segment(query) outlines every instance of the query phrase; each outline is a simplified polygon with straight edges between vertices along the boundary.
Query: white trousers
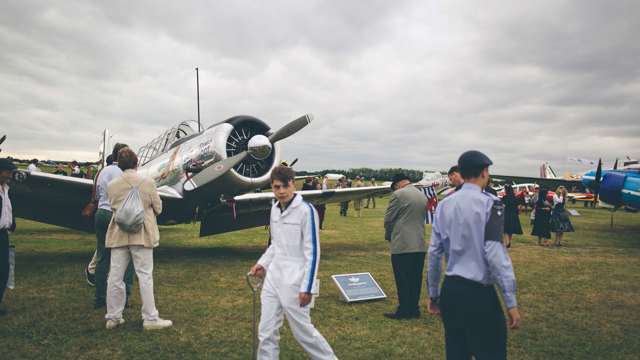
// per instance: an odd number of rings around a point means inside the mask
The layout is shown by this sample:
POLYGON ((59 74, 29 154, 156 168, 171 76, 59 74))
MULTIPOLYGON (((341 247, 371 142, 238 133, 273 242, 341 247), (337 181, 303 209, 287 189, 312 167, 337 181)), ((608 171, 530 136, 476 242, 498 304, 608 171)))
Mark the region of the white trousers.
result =
POLYGON ((312 359, 332 360, 337 359, 332 349, 326 340, 311 323, 310 312, 310 306, 300 307, 298 286, 285 285, 276 287, 266 280, 261 295, 261 316, 259 326, 259 344, 257 358, 261 360, 279 359, 279 343, 280 337, 279 330, 283 323, 284 316, 286 316, 291 331, 298 342, 312 359))
POLYGON ((160 318, 155 305, 153 286, 153 249, 140 246, 126 246, 111 249, 111 258, 110 269, 107 284, 107 313, 105 317, 107 320, 121 319, 126 302, 126 287, 123 279, 126 270, 131 259, 132 259, 139 284, 142 303, 142 319, 148 321, 154 321, 160 318))

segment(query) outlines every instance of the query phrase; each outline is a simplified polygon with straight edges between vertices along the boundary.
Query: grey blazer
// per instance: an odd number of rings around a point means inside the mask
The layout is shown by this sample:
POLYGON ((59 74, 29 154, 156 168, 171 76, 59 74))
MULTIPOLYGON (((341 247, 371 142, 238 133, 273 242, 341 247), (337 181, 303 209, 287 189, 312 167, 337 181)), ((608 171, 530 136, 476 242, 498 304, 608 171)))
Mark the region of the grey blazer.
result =
POLYGON ((426 252, 425 235, 425 225, 427 200, 424 194, 412 185, 409 185, 401 189, 397 190, 391 195, 388 207, 385 214, 384 224, 385 228, 385 239, 390 241, 391 253, 396 254, 419 252, 426 252))

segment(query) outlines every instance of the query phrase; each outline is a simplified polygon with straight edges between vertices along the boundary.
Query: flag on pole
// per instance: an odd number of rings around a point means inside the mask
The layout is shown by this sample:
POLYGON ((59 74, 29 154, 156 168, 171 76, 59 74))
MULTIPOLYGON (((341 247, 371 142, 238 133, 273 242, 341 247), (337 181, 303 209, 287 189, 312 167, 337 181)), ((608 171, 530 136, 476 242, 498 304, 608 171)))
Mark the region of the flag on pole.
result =
POLYGON ((426 210, 427 210, 426 219, 426 224, 433 224, 433 221, 438 201, 437 195, 434 186, 428 186, 421 189, 427 199, 426 210))

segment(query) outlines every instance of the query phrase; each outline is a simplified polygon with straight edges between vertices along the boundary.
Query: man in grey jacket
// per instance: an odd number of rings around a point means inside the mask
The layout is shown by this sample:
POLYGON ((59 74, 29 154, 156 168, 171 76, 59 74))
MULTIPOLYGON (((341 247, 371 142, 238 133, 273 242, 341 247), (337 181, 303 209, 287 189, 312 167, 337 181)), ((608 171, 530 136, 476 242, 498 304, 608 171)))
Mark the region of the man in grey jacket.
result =
POLYGON ((424 238, 427 200, 423 193, 414 187, 407 176, 403 174, 396 174, 393 179, 391 187, 393 191, 385 215, 384 225, 385 229, 385 239, 390 241, 391 257, 399 303, 397 310, 393 313, 386 313, 385 316, 392 319, 408 319, 420 317, 419 303, 426 250, 426 246, 424 238))

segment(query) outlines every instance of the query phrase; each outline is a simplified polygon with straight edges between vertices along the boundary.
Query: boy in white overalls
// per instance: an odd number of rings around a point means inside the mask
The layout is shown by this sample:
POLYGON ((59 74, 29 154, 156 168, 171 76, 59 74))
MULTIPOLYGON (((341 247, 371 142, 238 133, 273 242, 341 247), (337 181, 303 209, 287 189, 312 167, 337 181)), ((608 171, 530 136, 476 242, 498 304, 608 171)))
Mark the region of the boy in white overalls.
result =
POLYGON ((295 338, 312 359, 337 359, 330 346, 324 338, 311 323, 309 305, 312 300, 312 294, 317 294, 318 289, 317 276, 320 254, 318 223, 318 216, 312 205, 303 201, 302 196, 295 193, 295 173, 290 167, 278 166, 272 170, 271 179, 273 192, 278 202, 272 206, 270 220, 271 244, 250 272, 257 276, 266 276, 261 295, 261 316, 259 326, 259 336, 258 359, 279 359, 279 331, 285 315, 295 338))

